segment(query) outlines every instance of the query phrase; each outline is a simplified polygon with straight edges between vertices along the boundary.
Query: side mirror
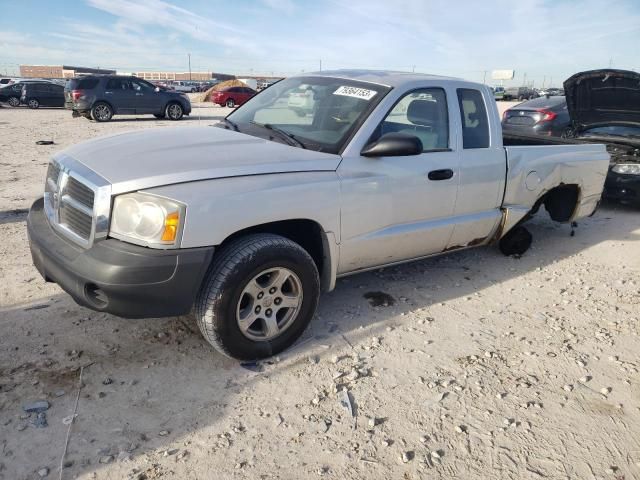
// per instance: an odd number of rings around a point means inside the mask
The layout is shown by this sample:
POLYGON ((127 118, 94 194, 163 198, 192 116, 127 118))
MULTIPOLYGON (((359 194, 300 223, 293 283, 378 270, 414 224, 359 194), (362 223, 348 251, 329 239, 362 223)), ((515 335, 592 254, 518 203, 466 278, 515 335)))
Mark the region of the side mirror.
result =
POLYGON ((381 136, 377 141, 370 143, 361 151, 361 155, 367 157, 407 156, 421 154, 423 151, 423 145, 420 139, 413 135, 401 133, 388 133, 381 136))
POLYGON ((158 87, 156 86, 154 90, 156 93, 157 93, 161 91, 160 87, 158 87))

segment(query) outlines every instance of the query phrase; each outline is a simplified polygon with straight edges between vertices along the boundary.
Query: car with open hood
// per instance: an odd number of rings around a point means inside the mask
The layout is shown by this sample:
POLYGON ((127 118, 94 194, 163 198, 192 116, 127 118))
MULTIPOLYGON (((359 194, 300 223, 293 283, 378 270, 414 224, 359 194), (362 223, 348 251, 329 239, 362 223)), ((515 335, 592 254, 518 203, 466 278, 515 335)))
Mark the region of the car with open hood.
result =
POLYGON ((583 141, 605 143, 611 156, 611 162, 605 185, 604 196, 621 202, 640 206, 640 74, 632 71, 612 69, 602 69, 577 73, 565 81, 564 86, 569 114, 572 121, 573 137, 583 141))
POLYGON ((592 214, 599 203, 610 158, 602 144, 535 145, 503 136, 496 103, 488 86, 441 76, 380 71, 342 70, 299 75, 282 80, 254 96, 215 126, 146 129, 95 139, 53 154, 45 176, 44 196, 32 204, 27 223, 33 262, 46 280, 56 282, 82 306, 130 318, 149 318, 193 313, 205 338, 224 354, 243 360, 272 356, 296 342, 314 316, 321 291, 332 291, 338 277, 467 248, 496 243, 504 254, 523 254, 531 243, 531 235, 522 224, 544 206, 553 221, 569 223, 592 214), (298 115, 299 104, 288 100, 302 89, 307 92, 305 115, 298 115))

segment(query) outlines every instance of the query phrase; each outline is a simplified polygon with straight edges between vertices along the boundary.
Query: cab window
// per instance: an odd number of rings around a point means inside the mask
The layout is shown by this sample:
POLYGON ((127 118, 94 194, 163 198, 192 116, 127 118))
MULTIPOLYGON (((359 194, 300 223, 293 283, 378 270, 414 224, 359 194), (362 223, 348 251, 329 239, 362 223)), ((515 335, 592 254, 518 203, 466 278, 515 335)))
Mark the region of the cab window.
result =
POLYGON ((462 122, 463 140, 463 149, 488 148, 490 143, 489 126, 487 112, 481 92, 473 89, 458 89, 457 93, 460 112, 462 122))

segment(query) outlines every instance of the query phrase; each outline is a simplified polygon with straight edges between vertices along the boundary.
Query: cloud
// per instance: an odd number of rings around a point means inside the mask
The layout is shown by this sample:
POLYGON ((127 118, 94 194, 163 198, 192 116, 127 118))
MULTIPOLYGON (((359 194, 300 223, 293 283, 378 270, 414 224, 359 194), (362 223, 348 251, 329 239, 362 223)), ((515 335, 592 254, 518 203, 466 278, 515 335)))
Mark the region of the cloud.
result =
POLYGON ((540 83, 543 77, 559 80, 577 71, 607 66, 612 55, 614 67, 640 68, 635 49, 640 40, 640 6, 634 0, 582 0, 579 6, 567 1, 533 0, 515 3, 511 0, 495 0, 491 5, 473 0, 459 0, 452 9, 451 0, 328 0, 296 3, 291 0, 256 0, 244 2, 199 2, 197 10, 186 2, 175 5, 164 0, 85 0, 88 5, 104 14, 88 18, 66 18, 51 22, 52 30, 18 35, 13 39, 0 39, 0 56, 22 57, 24 62, 62 61, 127 69, 186 69, 186 53, 192 53, 192 68, 233 73, 270 73, 285 74, 317 70, 322 59, 323 68, 380 68, 421 71, 480 80, 489 70, 512 68, 517 71, 516 84, 525 74, 540 83))

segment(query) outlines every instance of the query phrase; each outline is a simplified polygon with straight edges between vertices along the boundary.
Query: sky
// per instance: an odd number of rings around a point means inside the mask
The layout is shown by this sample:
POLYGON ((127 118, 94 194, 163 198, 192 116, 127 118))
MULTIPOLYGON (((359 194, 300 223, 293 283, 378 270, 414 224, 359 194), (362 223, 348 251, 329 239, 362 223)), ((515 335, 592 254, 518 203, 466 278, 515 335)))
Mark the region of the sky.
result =
POLYGON ((17 74, 19 64, 66 65, 113 68, 121 72, 154 71, 188 71, 188 58, 191 54, 191 71, 210 71, 240 75, 267 75, 284 76, 323 69, 360 68, 412 71, 453 76, 495 84, 501 83, 491 80, 491 70, 512 69, 517 73, 514 80, 505 84, 521 84, 525 81, 557 86, 575 72, 597 68, 640 69, 640 0, 224 0, 0 0, 0 74, 17 74))

